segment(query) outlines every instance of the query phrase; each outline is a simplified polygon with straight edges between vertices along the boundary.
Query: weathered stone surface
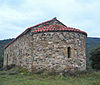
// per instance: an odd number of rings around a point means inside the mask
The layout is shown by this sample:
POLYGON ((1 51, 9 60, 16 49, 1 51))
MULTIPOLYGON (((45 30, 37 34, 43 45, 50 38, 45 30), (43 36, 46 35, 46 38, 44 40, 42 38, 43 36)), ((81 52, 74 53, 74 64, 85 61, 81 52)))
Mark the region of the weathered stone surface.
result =
POLYGON ((49 70, 53 68, 54 70, 58 71, 62 71, 66 69, 66 70, 78 68, 80 70, 84 70, 86 69, 86 65, 85 48, 85 40, 86 36, 80 33, 70 32, 49 32, 45 33, 42 33, 34 34, 30 36, 28 32, 26 35, 24 35, 18 39, 12 44, 10 46, 6 48, 5 52, 4 65, 8 64, 9 65, 14 64, 19 66, 23 66, 29 69, 30 70, 34 70, 34 69, 38 70, 41 69, 45 69, 49 70), (72 48, 71 49, 70 58, 68 58, 68 47, 72 48), (8 62, 7 61, 7 55, 8 57, 8 62))

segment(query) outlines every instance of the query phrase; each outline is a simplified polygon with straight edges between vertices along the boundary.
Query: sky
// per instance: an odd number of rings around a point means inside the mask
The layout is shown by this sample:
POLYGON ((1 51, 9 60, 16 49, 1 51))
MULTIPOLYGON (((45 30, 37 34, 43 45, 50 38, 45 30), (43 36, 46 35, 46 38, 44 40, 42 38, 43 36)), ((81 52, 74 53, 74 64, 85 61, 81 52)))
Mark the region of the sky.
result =
POLYGON ((89 38, 90 37, 99 37, 100 39, 100 0, 0 0, 0 40, 12 38, 14 38, 18 36, 20 34, 26 29, 31 26, 33 26, 40 23, 51 19, 55 17, 67 26, 70 27, 76 28, 84 31, 87 32, 89 38))

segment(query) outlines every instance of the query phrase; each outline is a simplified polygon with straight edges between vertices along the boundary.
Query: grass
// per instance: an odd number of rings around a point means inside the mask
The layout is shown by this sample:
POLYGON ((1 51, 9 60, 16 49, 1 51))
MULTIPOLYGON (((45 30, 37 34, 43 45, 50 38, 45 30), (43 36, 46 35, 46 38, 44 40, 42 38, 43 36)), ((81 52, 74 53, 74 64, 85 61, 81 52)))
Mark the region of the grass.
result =
POLYGON ((48 75, 50 76, 35 74, 25 74, 27 73, 23 74, 22 72, 14 74, 9 74, 9 71, 0 71, 0 85, 100 85, 100 71, 95 71, 91 73, 87 74, 83 74, 75 77, 71 76, 67 76, 65 77, 61 75, 57 75, 53 76, 52 74, 52 76, 48 75))

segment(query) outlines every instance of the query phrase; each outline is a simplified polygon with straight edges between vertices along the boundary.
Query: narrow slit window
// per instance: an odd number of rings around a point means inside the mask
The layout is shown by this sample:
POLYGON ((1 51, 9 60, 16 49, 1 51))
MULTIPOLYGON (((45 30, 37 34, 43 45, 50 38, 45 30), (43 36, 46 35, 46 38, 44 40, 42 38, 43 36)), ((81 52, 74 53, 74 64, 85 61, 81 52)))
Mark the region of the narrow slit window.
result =
POLYGON ((71 48, 69 46, 67 50, 68 50, 68 58, 70 58, 71 54, 71 48))
POLYGON ((7 55, 7 67, 8 65, 8 53, 7 55))

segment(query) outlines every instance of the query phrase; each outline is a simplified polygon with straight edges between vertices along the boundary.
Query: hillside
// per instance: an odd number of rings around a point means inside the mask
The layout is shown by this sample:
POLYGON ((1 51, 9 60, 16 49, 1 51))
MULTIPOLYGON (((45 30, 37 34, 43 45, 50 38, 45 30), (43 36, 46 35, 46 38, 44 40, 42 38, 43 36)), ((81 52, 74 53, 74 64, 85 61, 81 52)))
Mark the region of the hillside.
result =
POLYGON ((90 54, 89 56, 89 51, 94 48, 100 46, 100 38, 98 38, 88 37, 86 40, 86 50, 87 62, 87 67, 90 67, 90 59, 89 61, 90 54))
POLYGON ((5 40, 0 40, 0 68, 2 66, 3 58, 3 56, 4 46, 12 40, 14 39, 7 39, 5 40))
MULTIPOLYGON (((86 49, 87 61, 87 65, 90 66, 89 55, 90 57, 89 52, 92 48, 98 47, 96 46, 100 46, 100 38, 97 38, 87 37, 86 42, 86 49)), ((4 47, 3 49, 4 45, 5 45, 11 41, 13 39, 8 39, 4 40, 0 40, 0 67, 1 67, 3 60, 3 55, 4 47)))
POLYGON ((89 53, 88 53, 91 49, 96 47, 99 46, 100 46, 100 38, 96 38, 88 37, 86 40, 86 53, 88 57, 89 55, 89 53))

